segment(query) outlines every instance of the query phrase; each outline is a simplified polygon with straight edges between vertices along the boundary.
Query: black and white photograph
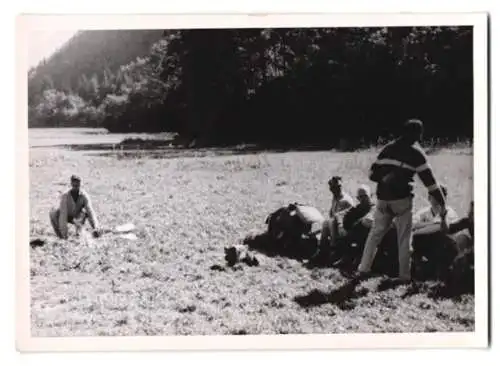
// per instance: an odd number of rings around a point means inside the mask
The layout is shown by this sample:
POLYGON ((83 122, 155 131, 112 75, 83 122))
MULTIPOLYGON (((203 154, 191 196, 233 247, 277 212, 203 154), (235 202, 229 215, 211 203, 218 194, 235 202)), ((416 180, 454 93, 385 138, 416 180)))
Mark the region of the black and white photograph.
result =
POLYGON ((107 339, 126 342, 129 337, 176 337, 165 348, 241 347, 249 336, 272 336, 254 347, 292 346, 287 335, 335 335, 335 339, 301 342, 300 347, 371 346, 353 336, 382 336, 393 346, 406 336, 416 336, 421 346, 487 346, 488 259, 486 13, 446 15, 320 15, 263 17, 225 16, 134 16, 143 22, 95 19, 90 16, 60 16, 60 25, 48 16, 23 16, 20 28, 23 83, 21 124, 25 130, 25 154, 17 157, 25 172, 24 204, 17 215, 22 233, 17 244, 18 305, 25 349, 55 348, 59 338, 71 349, 105 347, 107 339), (227 336, 197 346, 183 336, 227 336), (78 343, 79 338, 93 339, 94 347, 78 343))

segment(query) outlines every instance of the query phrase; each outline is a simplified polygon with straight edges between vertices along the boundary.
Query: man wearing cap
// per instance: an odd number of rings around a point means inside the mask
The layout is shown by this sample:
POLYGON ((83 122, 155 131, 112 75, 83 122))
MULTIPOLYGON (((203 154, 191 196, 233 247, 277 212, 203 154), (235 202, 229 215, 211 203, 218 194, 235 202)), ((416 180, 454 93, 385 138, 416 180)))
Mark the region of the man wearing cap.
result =
POLYGON ((343 190, 342 183, 342 178, 339 176, 333 176, 328 182, 329 189, 332 194, 332 202, 329 214, 330 219, 325 220, 323 223, 319 243, 319 249, 311 258, 307 264, 317 264, 327 262, 331 250, 335 244, 335 239, 338 233, 338 223, 342 221, 342 217, 348 210, 354 206, 354 201, 350 195, 343 190))
POLYGON ((446 225, 446 207, 445 198, 439 186, 425 153, 418 143, 422 139, 423 129, 422 121, 415 119, 411 119, 404 124, 401 136, 384 147, 371 167, 370 180, 377 182, 377 202, 374 217, 374 221, 365 244, 361 261, 358 270, 354 277, 359 280, 369 275, 379 245, 394 221, 397 230, 399 266, 399 281, 405 283, 411 282, 411 261, 410 246, 412 238, 413 180, 416 173, 427 189, 429 193, 435 200, 438 214, 445 227, 446 225))
POLYGON ((62 195, 60 201, 59 208, 55 208, 50 211, 50 222, 56 234, 59 238, 66 239, 68 238, 68 223, 74 224, 77 229, 77 234, 85 223, 87 217, 93 230, 94 237, 98 237, 100 234, 98 223, 94 209, 93 209, 89 195, 81 189, 81 178, 74 175, 70 179, 72 188, 62 195))

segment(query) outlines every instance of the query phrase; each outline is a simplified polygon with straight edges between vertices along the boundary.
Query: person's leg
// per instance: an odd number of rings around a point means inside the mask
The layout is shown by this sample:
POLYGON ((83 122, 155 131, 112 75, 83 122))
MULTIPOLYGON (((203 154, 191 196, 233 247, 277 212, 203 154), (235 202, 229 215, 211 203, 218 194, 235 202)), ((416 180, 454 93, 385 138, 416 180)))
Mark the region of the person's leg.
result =
POLYGON ((379 245, 372 267, 373 271, 393 277, 398 276, 399 269, 398 250, 398 243, 397 230, 395 225, 391 223, 391 226, 379 245))
POLYGON ((88 219, 88 213, 87 215, 86 211, 82 211, 81 213, 74 218, 73 217, 72 223, 75 225, 76 231, 77 236, 79 236, 85 224, 87 217, 88 219))
POLYGON ((465 251, 473 246, 473 242, 471 236, 468 232, 464 231, 462 231, 452 236, 454 237, 457 244, 457 248, 460 253, 465 252, 465 251))
POLYGON ((50 221, 53 229, 56 235, 60 238, 62 238, 62 235, 59 229, 59 216, 60 212, 59 209, 56 209, 54 208, 50 210, 49 215, 50 221))
POLYGON ((374 220, 371 228, 365 243, 361 261, 358 267, 358 271, 362 274, 367 273, 370 271, 379 245, 389 229, 393 219, 393 215, 387 208, 387 202, 379 200, 374 214, 374 220))
POLYGON ((429 278, 430 265, 429 260, 429 247, 433 247, 433 242, 429 242, 432 240, 432 235, 418 234, 420 235, 412 235, 411 245, 410 250, 411 260, 412 264, 411 265, 412 277, 419 280, 423 280, 429 278))
POLYGON ((350 267, 351 270, 357 268, 361 259, 364 246, 366 240, 370 229, 364 226, 360 223, 358 223, 344 236, 338 237, 336 243, 336 251, 334 255, 335 257, 336 265, 340 267, 350 267))
POLYGON ((323 222, 319 242, 318 249, 315 254, 311 257, 310 261, 311 263, 322 262, 327 261, 330 253, 330 245, 331 241, 330 237, 333 231, 333 219, 328 219, 323 222))
POLYGON ((412 198, 394 201, 390 204, 393 211, 396 215, 395 219, 395 223, 397 231, 398 241, 399 271, 399 278, 403 281, 411 281, 411 255, 410 248, 412 237, 412 198))
POLYGON ((453 263, 455 259, 459 256, 460 252, 458 245, 453 236, 445 235, 443 234, 441 239, 436 258, 437 270, 437 278, 443 280, 450 274, 453 263))
POLYGON ((330 237, 329 245, 329 249, 332 250, 335 248, 335 244, 337 233, 336 227, 335 223, 336 224, 335 220, 331 219, 333 220, 329 220, 329 239, 330 237))

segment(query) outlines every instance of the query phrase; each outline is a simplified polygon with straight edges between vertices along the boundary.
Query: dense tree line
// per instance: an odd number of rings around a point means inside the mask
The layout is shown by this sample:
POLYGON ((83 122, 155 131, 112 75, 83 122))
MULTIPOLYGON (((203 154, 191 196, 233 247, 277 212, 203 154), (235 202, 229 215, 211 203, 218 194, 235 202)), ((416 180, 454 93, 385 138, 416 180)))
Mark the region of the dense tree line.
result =
POLYGON ((395 27, 391 28, 307 28, 172 30, 164 31, 162 39, 154 44, 147 55, 114 69, 108 68, 80 74, 76 88, 56 88, 49 78, 37 83, 37 88, 30 88, 30 125, 69 125, 73 121, 106 127, 111 131, 175 131, 188 140, 196 140, 198 144, 220 144, 245 142, 334 145, 342 141, 370 141, 389 136, 405 118, 416 117, 425 121, 427 137, 446 138, 471 138, 473 126, 473 76, 472 27, 395 27))

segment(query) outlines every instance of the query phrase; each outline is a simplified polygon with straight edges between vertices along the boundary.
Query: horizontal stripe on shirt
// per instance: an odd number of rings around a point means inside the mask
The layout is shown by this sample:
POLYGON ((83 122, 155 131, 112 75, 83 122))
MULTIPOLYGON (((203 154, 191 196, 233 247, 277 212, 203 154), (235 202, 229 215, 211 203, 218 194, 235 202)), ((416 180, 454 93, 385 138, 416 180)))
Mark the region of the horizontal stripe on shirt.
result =
POLYGON ((410 165, 395 159, 391 159, 383 158, 382 159, 378 159, 375 163, 375 164, 382 165, 390 165, 392 166, 404 168, 410 170, 414 172, 416 171, 416 169, 410 165))
POLYGON ((430 170, 430 167, 428 163, 425 163, 416 168, 416 172, 419 173, 420 173, 428 169, 430 170))
POLYGON ((440 188, 439 187, 437 184, 434 184, 427 187, 427 188, 429 192, 431 192, 440 188))

